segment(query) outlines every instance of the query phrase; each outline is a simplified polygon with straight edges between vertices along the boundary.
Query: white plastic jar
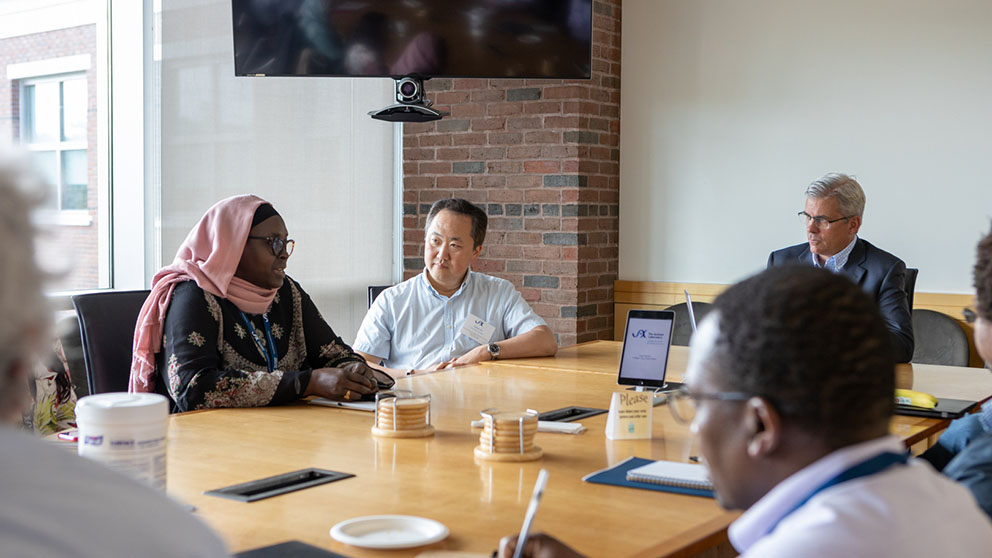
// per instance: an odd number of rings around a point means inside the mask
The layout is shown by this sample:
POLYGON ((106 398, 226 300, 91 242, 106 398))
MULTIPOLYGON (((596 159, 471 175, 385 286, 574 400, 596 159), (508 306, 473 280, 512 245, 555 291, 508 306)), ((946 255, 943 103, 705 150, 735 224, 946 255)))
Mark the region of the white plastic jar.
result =
POLYGON ((162 491, 166 490, 166 439, 168 419, 168 400, 162 395, 150 393, 104 393, 84 397, 78 400, 75 410, 78 429, 78 454, 103 463, 113 469, 143 481, 162 491))

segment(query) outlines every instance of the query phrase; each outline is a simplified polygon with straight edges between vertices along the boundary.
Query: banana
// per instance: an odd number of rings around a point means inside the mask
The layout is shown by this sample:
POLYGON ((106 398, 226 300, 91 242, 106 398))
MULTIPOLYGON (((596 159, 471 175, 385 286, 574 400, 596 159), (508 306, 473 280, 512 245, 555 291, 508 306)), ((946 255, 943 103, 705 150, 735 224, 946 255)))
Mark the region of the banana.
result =
POLYGON ((895 389, 895 400, 897 404, 907 405, 930 409, 934 408, 938 402, 937 398, 927 393, 905 389, 895 389))

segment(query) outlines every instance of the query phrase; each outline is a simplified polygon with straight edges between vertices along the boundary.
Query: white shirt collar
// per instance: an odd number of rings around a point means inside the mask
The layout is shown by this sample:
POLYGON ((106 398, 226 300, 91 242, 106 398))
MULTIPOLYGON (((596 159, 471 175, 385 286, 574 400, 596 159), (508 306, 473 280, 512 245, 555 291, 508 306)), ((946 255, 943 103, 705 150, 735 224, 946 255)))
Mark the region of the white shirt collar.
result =
POLYGON ((431 295, 444 300, 452 299, 460 295, 467 287, 470 283, 473 273, 471 269, 467 270, 465 277, 457 290, 450 297, 446 297, 438 293, 431 283, 428 276, 429 270, 425 267, 421 275, 421 283, 428 291, 431 295))
POLYGON ((816 254, 811 253, 812 260, 815 267, 822 267, 831 271, 838 272, 844 268, 852 251, 859 237, 855 236, 853 240, 841 251, 826 259, 823 265, 820 265, 816 254))
POLYGON ((901 453, 905 451, 905 445, 896 437, 891 435, 836 450, 788 477, 777 485, 750 508, 728 528, 728 533, 731 543, 737 551, 743 554, 762 538, 812 492, 837 475, 849 468, 876 455, 889 451, 901 453))

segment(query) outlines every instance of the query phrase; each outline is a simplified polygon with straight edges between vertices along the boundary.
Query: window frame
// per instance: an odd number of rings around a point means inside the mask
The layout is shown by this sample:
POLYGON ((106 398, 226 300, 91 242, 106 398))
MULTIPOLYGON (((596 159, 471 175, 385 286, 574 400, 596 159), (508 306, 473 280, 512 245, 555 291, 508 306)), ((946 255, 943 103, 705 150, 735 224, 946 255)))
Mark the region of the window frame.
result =
MULTIPOLYGON (((80 209, 63 209, 62 204, 62 193, 64 185, 62 157, 64 151, 84 151, 89 156, 88 138, 69 140, 63 139, 65 123, 64 92, 64 82, 80 79, 86 87, 86 94, 89 95, 88 68, 78 70, 16 78, 19 97, 19 129, 20 145, 29 152, 51 152, 55 154, 54 191, 55 208, 46 208, 41 211, 42 218, 46 224, 65 226, 89 226, 92 221, 88 208, 80 209), (35 119, 24 117, 29 109, 26 92, 27 88, 50 83, 59 83, 59 139, 52 141, 27 141, 29 126, 35 119)), ((50 61, 44 59, 41 65, 50 61)), ((90 107, 86 106, 84 110, 88 112, 90 107)))

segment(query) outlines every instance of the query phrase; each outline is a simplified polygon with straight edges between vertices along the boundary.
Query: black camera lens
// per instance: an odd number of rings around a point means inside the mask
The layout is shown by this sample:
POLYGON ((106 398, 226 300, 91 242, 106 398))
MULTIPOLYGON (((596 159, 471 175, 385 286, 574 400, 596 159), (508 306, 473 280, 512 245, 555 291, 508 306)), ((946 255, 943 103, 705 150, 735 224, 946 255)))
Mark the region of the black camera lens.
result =
POLYGON ((400 84, 400 93, 406 97, 413 97, 416 93, 417 89, 416 85, 412 82, 407 81, 400 84))

